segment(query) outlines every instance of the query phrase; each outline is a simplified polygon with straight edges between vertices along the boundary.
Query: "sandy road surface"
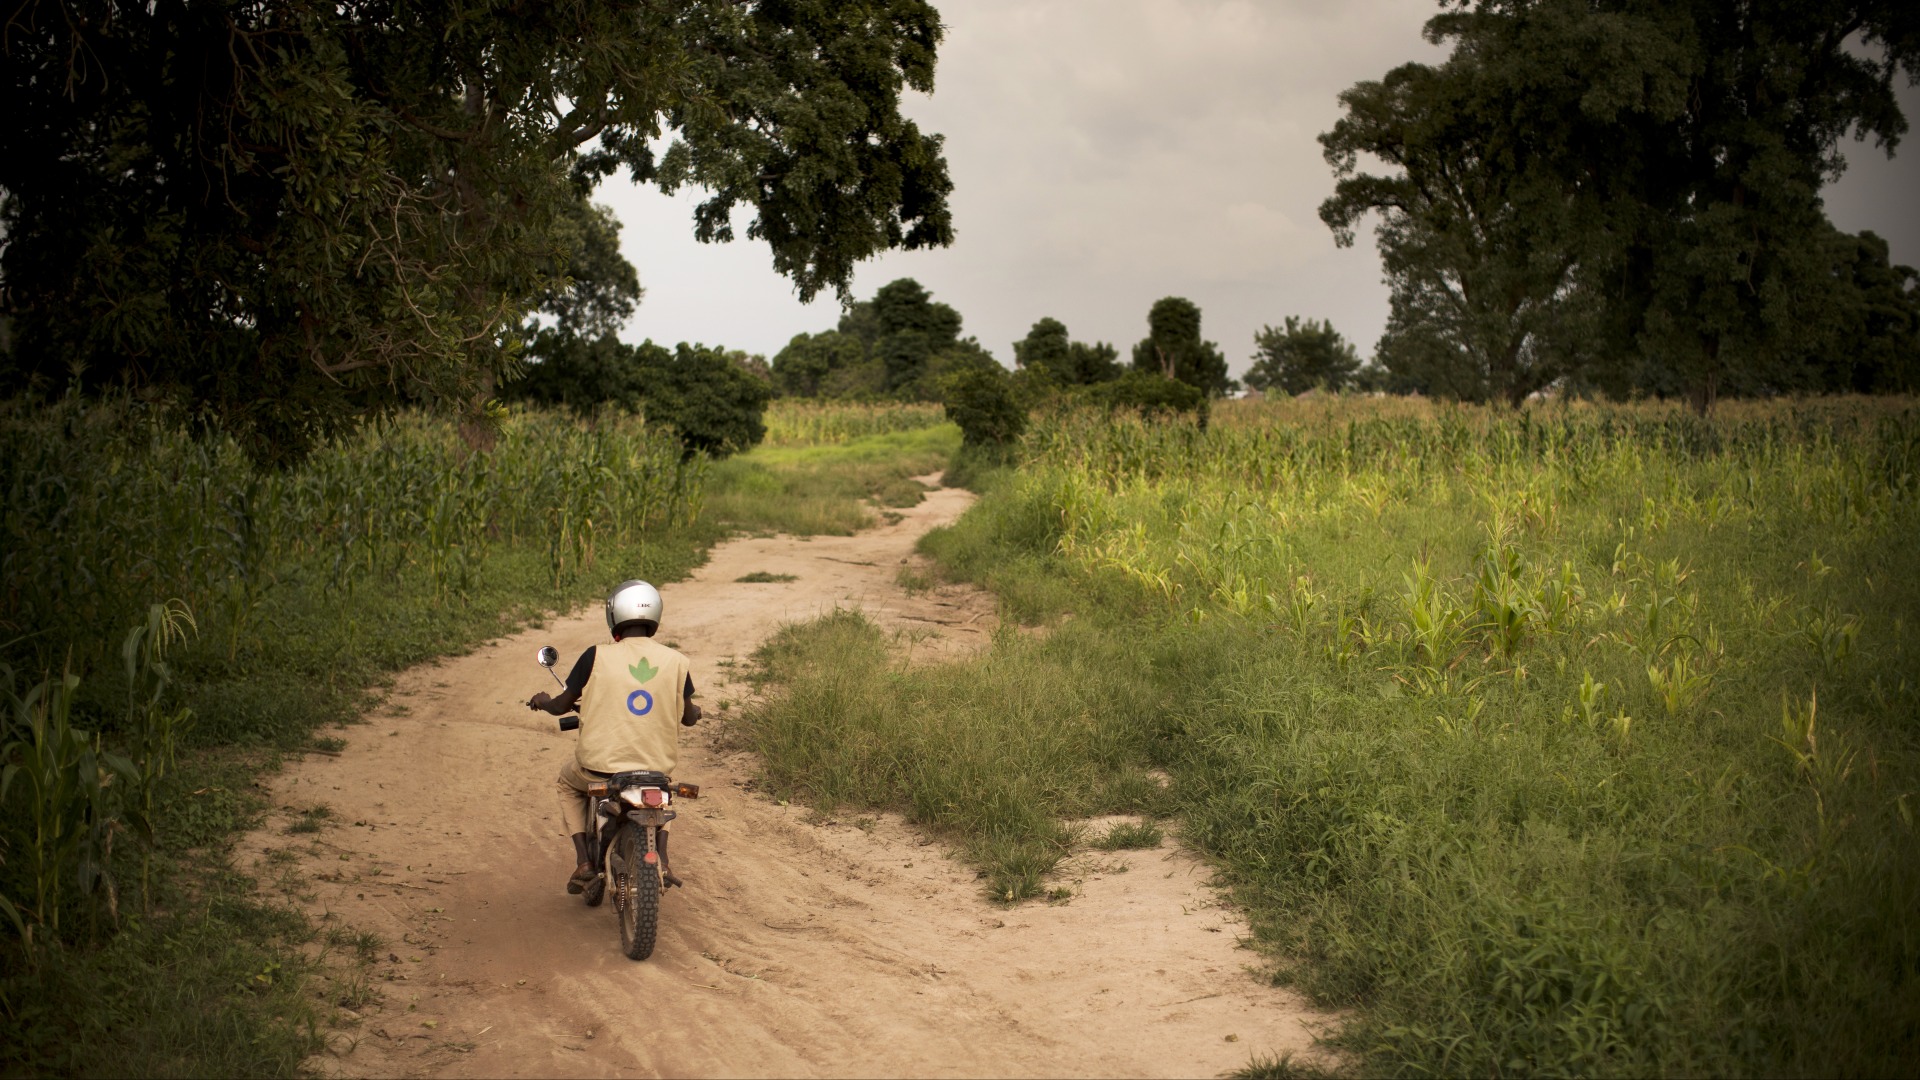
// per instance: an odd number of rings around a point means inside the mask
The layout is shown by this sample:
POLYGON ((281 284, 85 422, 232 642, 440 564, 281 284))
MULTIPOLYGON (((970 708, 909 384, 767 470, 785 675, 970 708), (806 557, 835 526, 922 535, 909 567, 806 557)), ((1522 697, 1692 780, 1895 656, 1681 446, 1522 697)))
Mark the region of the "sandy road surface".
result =
POLYGON ((666 894, 657 952, 639 964, 620 955, 612 906, 589 910, 562 889, 571 861, 550 787, 572 740, 517 703, 552 682, 530 660, 538 644, 554 643, 566 664, 605 634, 597 609, 406 674, 369 724, 352 728, 340 756, 311 756, 271 781, 282 814, 248 841, 248 851, 297 853, 311 909, 385 939, 373 981, 383 999, 352 1014, 313 1068, 336 1075, 528 1076, 557 1075, 813 1076, 1212 1075, 1245 1065, 1251 1055, 1304 1049, 1327 1019, 1248 975, 1240 924, 1206 885, 1207 869, 1169 842, 1160 850, 1076 856, 1062 877, 1076 892, 1068 903, 997 907, 983 898, 974 873, 915 831, 888 817, 809 822, 807 812, 750 791, 754 760, 724 748, 725 702, 744 696, 728 669, 781 623, 857 604, 886 627, 908 631, 917 651, 979 647, 993 623, 989 598, 957 588, 909 597, 894 581, 917 536, 963 511, 967 493, 940 489, 896 523, 847 538, 749 538, 725 543, 691 580, 667 587, 664 638, 688 652, 711 722, 689 732, 676 778, 704 784, 702 799, 680 804, 672 861, 689 885, 666 894), (331 823, 317 834, 286 834, 289 815, 324 803, 331 823), (752 571, 797 575, 791 584, 738 584, 752 571))

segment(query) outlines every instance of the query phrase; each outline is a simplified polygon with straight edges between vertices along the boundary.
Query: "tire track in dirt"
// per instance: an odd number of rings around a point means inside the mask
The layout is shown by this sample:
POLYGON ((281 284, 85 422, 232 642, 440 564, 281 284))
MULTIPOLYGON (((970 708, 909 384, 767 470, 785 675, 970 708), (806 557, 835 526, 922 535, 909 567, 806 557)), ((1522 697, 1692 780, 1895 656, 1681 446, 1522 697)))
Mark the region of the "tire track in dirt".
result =
POLYGON ((973 871, 891 815, 829 822, 750 790, 755 760, 725 747, 726 703, 747 695, 730 668, 782 623, 856 605, 885 628, 906 632, 917 657, 982 649, 994 628, 990 596, 952 587, 909 596, 894 580, 920 534, 960 515, 971 496, 941 488, 892 523, 848 538, 745 538, 720 545, 690 580, 665 587, 664 638, 688 653, 710 721, 687 733, 676 778, 703 784, 703 798, 678 805, 673 863, 689 885, 665 895, 657 951, 639 964, 619 954, 612 906, 589 910, 562 889, 572 860, 550 789, 572 741, 518 703, 548 680, 531 662, 539 644, 554 643, 566 664, 606 633, 597 608, 406 673, 367 724, 351 728, 339 756, 310 756, 268 781, 276 803, 292 814, 324 803, 333 825, 312 838, 284 834, 285 816, 247 840, 263 878, 288 865, 306 879, 298 891, 312 912, 386 940, 373 975, 379 1001, 349 1011, 312 1068, 339 1076, 946 1076, 1211 1075, 1243 1066, 1251 1055, 1303 1051, 1332 1019, 1249 974, 1243 924, 1207 884, 1207 868, 1169 840, 1159 850, 1078 855, 1062 869, 1076 889, 1070 903, 998 907, 985 900, 973 871), (753 571, 796 575, 792 583, 738 584, 753 571))

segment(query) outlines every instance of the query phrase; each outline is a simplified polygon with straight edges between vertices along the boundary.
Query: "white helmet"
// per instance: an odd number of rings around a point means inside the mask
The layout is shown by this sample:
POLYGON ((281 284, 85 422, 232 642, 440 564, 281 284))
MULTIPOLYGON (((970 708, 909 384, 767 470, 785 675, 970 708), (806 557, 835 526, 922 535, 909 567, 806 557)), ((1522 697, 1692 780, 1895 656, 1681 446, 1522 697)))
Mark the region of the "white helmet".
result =
POLYGON ((605 602, 606 617, 609 630, 614 631, 623 624, 633 621, 641 621, 648 624, 647 637, 656 631, 663 615, 664 606, 661 595, 653 585, 638 579, 623 582, 611 591, 605 602))

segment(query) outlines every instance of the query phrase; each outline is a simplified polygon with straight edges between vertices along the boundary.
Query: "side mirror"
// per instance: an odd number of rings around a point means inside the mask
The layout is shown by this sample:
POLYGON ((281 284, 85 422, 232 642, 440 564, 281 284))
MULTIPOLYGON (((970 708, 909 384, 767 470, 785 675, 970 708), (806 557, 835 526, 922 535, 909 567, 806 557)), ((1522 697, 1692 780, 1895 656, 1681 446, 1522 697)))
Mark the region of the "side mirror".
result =
POLYGON ((556 649, 549 645, 540 648, 537 654, 537 661, 541 666, 551 669, 558 661, 559 657, 556 649))

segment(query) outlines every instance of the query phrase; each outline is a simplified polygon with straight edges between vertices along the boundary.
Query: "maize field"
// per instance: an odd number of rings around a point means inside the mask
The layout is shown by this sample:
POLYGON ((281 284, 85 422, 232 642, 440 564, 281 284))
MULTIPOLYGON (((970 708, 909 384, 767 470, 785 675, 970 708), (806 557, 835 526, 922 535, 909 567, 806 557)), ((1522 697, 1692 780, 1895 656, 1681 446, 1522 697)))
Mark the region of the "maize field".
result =
POLYGON ((767 434, 762 445, 776 447, 842 445, 851 440, 867 436, 919 430, 944 423, 943 407, 937 404, 900 402, 877 402, 869 404, 818 401, 807 399, 783 399, 770 406, 764 418, 767 434))
POLYGON ((347 602, 369 589, 422 586, 447 603, 470 596, 492 549, 530 543, 545 552, 551 586, 557 591, 593 568, 600 547, 691 523, 700 513, 706 458, 684 459, 674 438, 631 420, 584 426, 557 414, 519 413, 506 417, 493 452, 470 455, 450 423, 412 415, 316 453, 304 465, 283 473, 260 473, 226 440, 198 439, 145 420, 135 408, 56 409, 0 417, 0 489, 7 503, 0 567, 4 658, 22 667, 58 668, 70 658, 76 670, 91 668, 105 655, 108 633, 137 621, 150 603, 176 599, 197 616, 204 634, 224 644, 230 662, 283 598, 316 594, 347 602))
POLYGON ((1072 411, 1034 417, 1019 456, 965 520, 924 543, 949 575, 994 586, 1010 614, 1048 626, 1046 634, 1002 636, 990 656, 949 668, 901 669, 876 640, 822 622, 811 667, 798 638, 768 656, 794 688, 755 718, 773 786, 836 801, 897 806, 967 842, 1001 899, 1036 895, 1073 838, 1060 821, 1112 812, 1173 817, 1180 837, 1209 855, 1250 912, 1275 976, 1346 1012, 1336 1042, 1367 1075, 1616 1075, 1910 1074, 1920 1054, 1920 689, 1914 626, 1920 605, 1920 411, 1906 398, 1731 404, 1707 420, 1665 405, 1558 404, 1519 411, 1324 397, 1217 407, 1208 428, 1072 411))

